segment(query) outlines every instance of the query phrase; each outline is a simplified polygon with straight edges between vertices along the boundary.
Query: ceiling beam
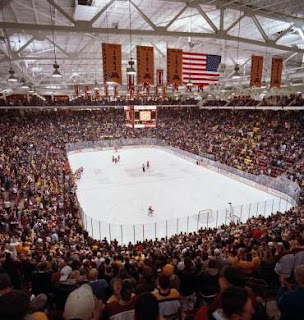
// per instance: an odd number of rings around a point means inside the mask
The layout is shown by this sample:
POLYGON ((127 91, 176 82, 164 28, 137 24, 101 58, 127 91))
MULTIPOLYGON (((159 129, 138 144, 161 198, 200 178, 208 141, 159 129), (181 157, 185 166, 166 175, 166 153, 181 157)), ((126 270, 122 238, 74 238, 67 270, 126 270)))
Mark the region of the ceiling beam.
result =
POLYGON ((18 14, 14 7, 13 7, 11 3, 10 2, 9 6, 11 10, 12 11, 14 16, 15 16, 16 21, 19 23, 18 14))
POLYGON ((34 42, 34 37, 32 37, 32 38, 27 41, 27 42, 16 51, 17 54, 21 53, 26 47, 32 43, 33 40, 34 42))
POLYGON ((215 32, 218 30, 217 28, 209 17, 203 9, 198 5, 194 7, 196 8, 196 9, 209 25, 215 32))
MULTIPOLYGON (((203 0, 196 0, 197 3, 203 5, 208 5, 213 4, 214 6, 237 10, 238 12, 241 8, 247 12, 251 12, 257 15, 272 19, 278 20, 286 22, 295 22, 296 24, 303 25, 304 23, 304 18, 299 17, 288 14, 285 14, 278 11, 274 11, 262 9, 251 7, 251 1, 245 4, 240 2, 236 0, 228 1, 230 2, 225 2, 222 0, 209 1, 203 0)), ((189 0, 158 0, 163 2, 188 3, 189 0)))
POLYGON ((279 40, 290 32, 294 26, 292 25, 290 25, 287 29, 283 31, 276 37, 275 42, 279 42, 277 41, 279 40))
MULTIPOLYGON (((208 38, 213 39, 219 39, 245 43, 262 47, 266 47, 280 50, 288 52, 295 52, 304 53, 304 50, 299 48, 276 44, 275 41, 268 40, 267 42, 253 39, 243 38, 239 38, 236 36, 230 35, 225 32, 210 33, 178 31, 169 31, 165 28, 159 27, 155 30, 132 29, 132 34, 142 36, 167 37, 193 37, 199 39, 204 39, 208 38)), ((94 28, 88 24, 77 23, 76 26, 70 26, 54 25, 54 32, 64 32, 87 33, 122 35, 129 36, 130 31, 129 29, 101 28, 94 28)), ((0 22, 0 28, 3 29, 21 30, 33 32, 37 30, 37 24, 2 22, 0 22)), ((39 25, 39 30, 42 32, 51 32, 53 26, 49 25, 39 25)))
POLYGON ((266 34, 265 30, 263 28, 259 22, 256 16, 254 15, 249 16, 251 17, 253 21, 263 38, 266 42, 269 40, 267 35, 266 34))
POLYGON ((245 17, 245 13, 243 13, 240 17, 231 24, 225 31, 227 33, 239 23, 240 23, 241 20, 245 17))
POLYGON ((111 0, 110 2, 106 4, 103 8, 100 9, 94 17, 90 20, 90 24, 92 25, 98 20, 100 16, 114 4, 115 0, 111 0))
MULTIPOLYGON (((15 0, 16 4, 18 4, 18 6, 20 6, 34 12, 35 16, 38 14, 36 13, 38 13, 43 16, 49 19, 51 19, 50 15, 46 14, 45 12, 39 11, 36 7, 36 6, 31 7, 31 6, 25 4, 19 1, 15 0)), ((56 22, 56 19, 55 18, 52 20, 56 22)), ((58 20, 57 23, 60 23, 58 20)), ((37 26, 36 30, 38 28, 37 26)), ((21 10, 23 9, 18 9, 21 10)), ((40 29, 40 26, 39 27, 40 29)))
POLYGON ((177 14, 165 27, 167 29, 181 16, 188 7, 186 4, 177 14))
MULTIPOLYGON (((294 16, 268 10, 256 8, 251 8, 249 3, 248 5, 242 6, 242 10, 249 14, 251 13, 257 15, 271 19, 277 20, 285 22, 295 22, 295 23, 303 25, 304 23, 304 18, 301 18, 294 16)), ((218 5, 221 5, 227 8, 236 10, 240 10, 240 5, 235 3, 227 4, 220 0, 217 0, 218 5)))
MULTIPOLYGON (((53 63, 54 57, 53 55, 51 56, 45 56, 41 57, 37 56, 26 56, 22 57, 18 56, 12 58, 11 61, 15 61, 32 60, 46 61, 50 60, 50 67, 53 63)), ((81 57, 60 57, 56 59, 59 61, 75 61, 92 60, 96 60, 100 61, 101 60, 101 56, 95 56, 97 57, 91 56, 83 56, 81 57)), ((5 52, 6 57, 1 59, 0 62, 1 63, 3 63, 9 61, 9 58, 5 52)), ((1 48, 0 51, 4 52, 1 48)))
POLYGON ((0 11, 1 11, 8 5, 15 0, 2 0, 0 3, 0 11))
POLYGON ((37 23, 39 23, 38 14, 37 15, 37 10, 35 2, 35 0, 32 0, 32 4, 34 11, 36 22, 37 23))
MULTIPOLYGON (((157 28, 157 27, 143 12, 132 0, 130 0, 130 2, 134 8, 138 11, 142 18, 150 25, 153 30, 156 30, 157 28)), ((133 33, 133 30, 132 31, 133 33)))
POLYGON ((47 37, 46 38, 47 42, 48 41, 54 46, 62 52, 67 56, 69 57, 69 53, 68 53, 55 42, 47 37))
POLYGON ((76 23, 76 21, 60 6, 53 0, 47 0, 47 2, 55 8, 59 12, 68 20, 75 25, 76 23))
POLYGON ((220 30, 224 30, 224 18, 225 10, 224 8, 220 8, 220 30))

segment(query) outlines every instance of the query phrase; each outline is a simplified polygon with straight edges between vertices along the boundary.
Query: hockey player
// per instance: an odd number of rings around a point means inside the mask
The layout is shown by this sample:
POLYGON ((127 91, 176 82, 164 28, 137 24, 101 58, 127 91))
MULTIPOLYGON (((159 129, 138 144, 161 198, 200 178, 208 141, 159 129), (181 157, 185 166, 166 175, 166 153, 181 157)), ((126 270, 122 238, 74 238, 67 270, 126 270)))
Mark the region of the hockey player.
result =
POLYGON ((115 162, 115 158, 113 154, 112 157, 112 162, 115 162))
POLYGON ((143 164, 142 167, 143 172, 145 172, 145 164, 143 164))
POLYGON ((146 164, 147 169, 149 169, 150 166, 149 159, 146 164))
POLYGON ((153 217, 153 213, 154 211, 152 207, 153 206, 149 206, 148 211, 148 216, 153 217))
POLYGON ((118 163, 120 160, 120 155, 118 155, 117 157, 118 163))

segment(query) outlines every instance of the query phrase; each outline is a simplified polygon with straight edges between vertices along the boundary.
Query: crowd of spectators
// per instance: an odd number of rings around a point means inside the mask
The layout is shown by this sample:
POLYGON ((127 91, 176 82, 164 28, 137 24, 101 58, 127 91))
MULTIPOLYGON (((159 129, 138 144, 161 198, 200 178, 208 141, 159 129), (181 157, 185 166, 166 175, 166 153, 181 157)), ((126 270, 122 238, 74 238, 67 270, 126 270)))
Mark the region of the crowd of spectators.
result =
MULTIPOLYGON (((129 99, 126 97, 118 97, 114 99, 109 97, 87 98, 80 96, 71 100, 66 96, 52 97, 47 95, 47 99, 42 99, 43 97, 35 95, 28 97, 25 95, 14 95, 6 97, 6 100, 0 98, 0 106, 113 106, 138 105, 179 106, 195 106, 198 104, 199 100, 186 96, 175 96, 171 94, 165 97, 145 96, 138 98, 129 99)), ((301 94, 291 94, 289 95, 270 95, 264 96, 262 100, 248 95, 235 95, 225 98, 209 98, 202 100, 202 106, 208 107, 213 106, 232 106, 236 107, 245 106, 277 106, 281 107, 288 106, 304 106, 304 100, 301 94)))
MULTIPOLYGON (((260 102, 254 99, 249 95, 241 95, 237 96, 233 96, 233 98, 228 102, 227 106, 255 106, 259 104, 260 102)), ((264 105, 263 102, 262 105, 264 105)), ((266 104, 265 104, 266 106, 268 105, 266 104)))
POLYGON ((184 318, 200 320, 209 319, 268 319, 263 306, 259 301, 258 296, 265 298, 260 285, 252 281, 257 278, 264 281, 268 290, 275 289, 272 295, 278 294, 278 304, 282 319, 294 319, 295 313, 300 319, 304 314, 303 306, 304 278, 304 210, 301 206, 267 217, 250 218, 245 224, 233 224, 215 229, 201 230, 195 233, 175 235, 168 239, 159 239, 129 244, 124 246, 115 241, 91 239, 83 228, 75 193, 76 186, 65 152, 65 144, 71 142, 99 140, 101 136, 109 136, 130 138, 153 137, 165 140, 169 144, 197 154, 201 151, 209 152, 219 161, 252 173, 274 175, 284 174, 300 182, 303 176, 302 161, 304 139, 302 133, 304 118, 300 112, 201 110, 197 108, 166 108, 159 111, 157 128, 144 130, 124 127, 124 113, 118 109, 107 108, 94 111, 39 111, 9 110, 0 114, 0 320, 49 319, 83 320, 96 319, 175 319, 184 318))

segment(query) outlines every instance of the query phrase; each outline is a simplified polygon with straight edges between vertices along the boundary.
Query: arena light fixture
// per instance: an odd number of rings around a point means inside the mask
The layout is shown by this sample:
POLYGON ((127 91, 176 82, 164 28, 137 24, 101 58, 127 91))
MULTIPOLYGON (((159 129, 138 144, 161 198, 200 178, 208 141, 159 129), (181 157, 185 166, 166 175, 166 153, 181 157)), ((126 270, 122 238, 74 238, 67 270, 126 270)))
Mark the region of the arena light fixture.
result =
POLYGON ((32 87, 30 85, 28 92, 30 93, 34 93, 34 91, 32 87))
POLYGON ((128 63, 129 67, 127 69, 127 74, 130 75, 135 75, 136 73, 134 66, 134 61, 132 57, 131 57, 128 63))
POLYGON ((58 66, 56 59, 53 65, 54 70, 55 69, 52 75, 52 77, 57 78, 61 78, 62 76, 62 75, 58 69, 59 69, 59 64, 58 66))
POLYGON ((241 77, 239 72, 239 68, 240 69, 238 64, 236 64, 234 70, 234 74, 232 75, 232 79, 240 79, 241 77))
POLYGON ((9 71, 10 77, 9 75, 8 81, 14 83, 12 82, 16 82, 18 81, 16 77, 15 78, 14 73, 15 73, 12 67, 10 67, 9 71))
POLYGON ((61 78, 62 76, 62 75, 59 70, 59 66, 57 62, 56 52, 55 39, 54 26, 53 19, 53 15, 51 5, 49 2, 50 13, 52 29, 52 39, 54 54, 54 62, 53 67, 55 70, 53 72, 52 77, 57 78, 61 78))
POLYGON ((127 73, 127 75, 135 75, 136 73, 136 71, 134 67, 134 61, 132 57, 132 21, 131 4, 131 0, 129 0, 129 27, 130 45, 130 58, 128 62, 127 73))
POLYGON ((237 55, 236 64, 234 68, 234 72, 232 76, 232 79, 237 79, 241 78, 239 71, 240 70, 239 63, 239 53, 240 37, 240 28, 241 16, 241 12, 240 10, 238 28, 237 45, 237 55))
POLYGON ((21 86, 22 89, 29 89, 29 87, 26 83, 25 79, 23 77, 21 80, 22 85, 21 86))
POLYGON ((186 84, 187 87, 192 87, 193 85, 193 81, 192 83, 191 75, 188 79, 188 80, 186 84))
POLYGON ((96 90, 99 90, 99 87, 97 81, 95 80, 94 84, 94 88, 92 89, 96 90))

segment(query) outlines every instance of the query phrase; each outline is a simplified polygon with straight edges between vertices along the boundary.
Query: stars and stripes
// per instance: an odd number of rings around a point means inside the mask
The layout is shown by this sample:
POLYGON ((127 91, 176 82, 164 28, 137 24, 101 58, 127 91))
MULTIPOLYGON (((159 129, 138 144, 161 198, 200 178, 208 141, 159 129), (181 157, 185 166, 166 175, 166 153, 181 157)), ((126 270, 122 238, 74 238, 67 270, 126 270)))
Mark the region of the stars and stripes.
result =
POLYGON ((217 70, 219 65, 221 61, 221 56, 217 55, 212 55, 200 53, 183 52, 183 83, 186 85, 190 78, 193 84, 193 85, 200 86, 205 86, 213 83, 217 83, 219 80, 220 74, 217 70))

